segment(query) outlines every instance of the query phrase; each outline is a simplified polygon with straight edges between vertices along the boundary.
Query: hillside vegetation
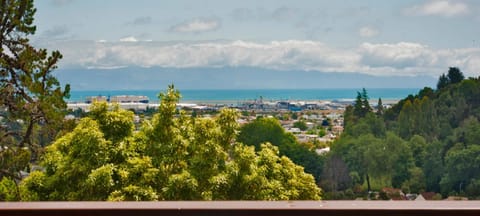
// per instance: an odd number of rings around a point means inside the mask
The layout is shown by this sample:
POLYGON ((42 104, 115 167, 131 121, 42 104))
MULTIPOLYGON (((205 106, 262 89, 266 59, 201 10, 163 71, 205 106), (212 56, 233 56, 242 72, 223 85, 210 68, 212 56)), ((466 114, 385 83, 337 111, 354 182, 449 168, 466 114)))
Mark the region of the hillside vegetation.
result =
MULTIPOLYGON (((338 191, 344 191, 350 194, 361 191, 378 191, 385 187, 401 188, 405 192, 417 193, 425 191, 438 192, 444 196, 453 195, 463 195, 474 199, 480 197, 480 80, 476 78, 465 79, 461 71, 457 68, 450 68, 447 74, 442 75, 439 79, 437 89, 424 88, 415 95, 410 95, 385 111, 379 100, 379 108, 374 112, 368 103, 368 96, 365 90, 358 95, 355 105, 348 108, 345 113, 345 131, 341 138, 332 145, 332 151, 329 155, 326 164, 331 170, 326 169, 324 173, 323 185, 325 190, 333 192, 338 191)), ((345 198, 333 196, 329 198, 345 198)))

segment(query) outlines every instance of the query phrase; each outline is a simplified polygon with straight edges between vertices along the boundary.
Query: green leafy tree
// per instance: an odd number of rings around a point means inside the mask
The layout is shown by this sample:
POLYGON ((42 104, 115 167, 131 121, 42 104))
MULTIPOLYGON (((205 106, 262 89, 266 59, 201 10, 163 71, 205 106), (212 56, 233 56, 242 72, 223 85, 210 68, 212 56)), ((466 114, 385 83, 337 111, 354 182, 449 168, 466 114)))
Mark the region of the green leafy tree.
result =
POLYGON ((323 189, 327 191, 331 191, 335 192, 344 190, 350 187, 352 180, 349 174, 350 174, 347 164, 343 161, 341 157, 337 155, 328 155, 327 159, 324 165, 324 170, 323 168, 322 176, 321 185, 323 189))
MULTIPOLYGON (((466 186, 467 186, 471 179, 476 179, 480 178, 480 167, 478 166, 478 162, 480 159, 480 145, 473 145, 465 147, 461 145, 457 145, 448 151, 445 157, 445 174, 442 178, 440 182, 441 189, 443 194, 448 194, 448 192, 453 191, 462 192, 466 186), (464 186, 462 191, 462 185, 464 186)), ((478 196, 479 194, 475 194, 478 196)))
POLYGON ((279 155, 286 156, 296 163, 304 167, 306 172, 312 174, 319 182, 324 159, 308 148, 299 144, 293 134, 284 132, 285 131, 277 120, 273 118, 261 118, 254 121, 241 127, 237 140, 237 141, 248 145, 255 146, 256 151, 259 151, 262 144, 267 142, 279 148, 279 155))
POLYGON ((422 169, 418 167, 414 167, 409 170, 409 172, 410 178, 407 180, 402 184, 402 188, 403 192, 410 193, 417 193, 424 192, 426 188, 425 177, 425 176, 422 169))
POLYGON ((409 178, 408 170, 413 167, 413 158, 410 150, 406 142, 391 132, 387 132, 384 137, 377 137, 370 133, 365 133, 357 137, 353 137, 349 135, 343 135, 341 139, 335 142, 332 146, 332 154, 340 156, 347 164, 351 172, 355 172, 363 179, 359 182, 364 182, 364 188, 369 191, 374 190, 379 190, 384 187, 389 187, 393 186, 398 187, 409 178))
POLYGON ((306 122, 304 120, 300 120, 295 122, 294 121, 293 127, 298 128, 302 131, 304 131, 308 129, 306 122))
POLYGON ((297 120, 298 119, 298 115, 297 112, 293 112, 292 114, 291 112, 291 117, 292 119, 297 120))
POLYGON ((426 178, 426 191, 433 191, 440 192, 440 188, 439 183, 444 172, 444 166, 442 149, 442 145, 440 141, 436 141, 431 143, 427 143, 426 151, 428 154, 423 162, 422 169, 424 173, 429 178, 426 178))
POLYGON ((355 174, 354 184, 359 184, 368 189, 369 183, 372 189, 388 186, 401 187, 407 191, 418 192, 423 190, 428 191, 440 192, 444 195, 453 194, 465 194, 472 198, 478 198, 479 194, 475 188, 478 184, 477 149, 480 131, 480 78, 470 78, 465 80, 459 68, 450 68, 449 73, 440 77, 439 88, 436 92, 430 88, 424 88, 416 95, 409 95, 385 111, 383 116, 375 118, 370 114, 358 117, 361 110, 362 93, 357 92, 357 103, 345 110, 345 129, 339 140, 335 141, 332 145, 332 154, 340 156, 348 166, 350 172, 355 174), (390 155, 385 155, 385 150, 390 155))
POLYGON ((262 119, 257 119, 252 122, 241 127, 237 140, 245 144, 255 146, 255 150, 260 150, 261 144, 267 142, 269 142, 277 146, 281 145, 284 141, 284 130, 278 121, 272 118, 260 118, 262 119))
MULTIPOLYGON (((63 90, 58 81, 52 74, 58 61, 63 56, 57 51, 48 54, 46 49, 37 49, 30 45, 28 36, 35 34, 36 27, 33 25, 34 15, 36 11, 32 0, 1 0, 0 5, 0 118, 0 148, 10 147, 5 151, 0 151, 0 158, 10 157, 10 159, 19 158, 25 149, 29 150, 31 159, 36 159, 41 143, 34 139, 36 131, 44 127, 43 133, 55 133, 55 128, 63 119, 63 112, 67 105, 62 98, 68 96, 69 88, 68 84, 63 90)), ((19 179, 18 171, 25 169, 25 163, 20 166, 0 166, 0 177, 7 176, 19 179)))
POLYGON ((425 139, 421 136, 417 135, 415 135, 409 140, 408 144, 414 158, 415 164, 418 167, 422 167, 425 160, 427 160, 427 143, 425 139))
POLYGON ((368 113, 365 117, 365 118, 359 121, 364 122, 368 125, 370 129, 368 130, 376 137, 380 137, 378 138, 385 137, 386 133, 386 128, 385 123, 382 117, 380 116, 378 116, 373 113, 368 113))
POLYGON ((320 199, 321 191, 316 185, 313 176, 304 172, 302 168, 283 156, 279 156, 278 148, 268 144, 260 146, 259 152, 236 141, 238 126, 236 120, 238 113, 224 108, 215 119, 193 118, 183 112, 178 113, 176 107, 181 94, 170 85, 168 90, 160 95, 160 107, 151 120, 145 120, 139 131, 134 132, 133 113, 104 103, 94 104, 88 117, 82 119, 72 132, 66 134, 47 147, 41 164, 46 171, 34 171, 20 185, 21 200, 110 200, 119 201, 134 200, 207 200, 252 199, 257 200, 320 199))
POLYGON ((14 180, 11 179, 7 177, 4 177, 0 182, 0 201, 15 201, 19 200, 19 194, 17 186, 14 180))
POLYGON ((327 134, 325 128, 323 127, 319 127, 318 132, 318 134, 316 134, 320 137, 323 137, 327 134))

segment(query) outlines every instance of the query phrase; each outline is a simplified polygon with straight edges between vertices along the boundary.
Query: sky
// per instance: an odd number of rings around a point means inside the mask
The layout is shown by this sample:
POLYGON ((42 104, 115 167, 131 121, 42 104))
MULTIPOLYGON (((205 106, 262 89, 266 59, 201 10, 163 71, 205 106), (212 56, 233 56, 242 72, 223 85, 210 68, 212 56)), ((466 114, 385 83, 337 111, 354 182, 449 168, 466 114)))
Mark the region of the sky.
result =
MULTIPOLYGON (((157 67, 181 69, 208 68, 226 68, 243 67, 283 71, 307 71, 327 73, 357 73, 378 76, 423 76, 436 77, 448 71, 448 67, 459 67, 466 76, 478 77, 480 73, 480 1, 472 0, 329 0, 244 0, 240 1, 222 0, 100 0, 37 0, 35 4, 37 11, 35 18, 37 33, 30 39, 35 45, 52 50, 60 50, 64 57, 59 64, 60 70, 114 70, 131 67, 148 69, 157 67)), ((74 77, 70 77, 68 81, 75 81, 74 77)))

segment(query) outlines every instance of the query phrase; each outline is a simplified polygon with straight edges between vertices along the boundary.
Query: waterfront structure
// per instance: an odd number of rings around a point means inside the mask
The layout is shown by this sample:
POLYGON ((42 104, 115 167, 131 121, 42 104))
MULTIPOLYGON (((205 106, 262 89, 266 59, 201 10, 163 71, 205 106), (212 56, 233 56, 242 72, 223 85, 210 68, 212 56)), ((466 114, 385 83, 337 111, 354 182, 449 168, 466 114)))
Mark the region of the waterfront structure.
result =
POLYGON ((88 104, 90 104, 96 102, 103 102, 108 101, 107 97, 106 96, 102 96, 101 95, 97 96, 90 96, 86 97, 85 103, 88 104))
POLYGON ((148 104, 149 102, 149 98, 146 96, 128 95, 117 95, 119 96, 114 96, 110 97, 109 102, 118 103, 141 103, 148 104))

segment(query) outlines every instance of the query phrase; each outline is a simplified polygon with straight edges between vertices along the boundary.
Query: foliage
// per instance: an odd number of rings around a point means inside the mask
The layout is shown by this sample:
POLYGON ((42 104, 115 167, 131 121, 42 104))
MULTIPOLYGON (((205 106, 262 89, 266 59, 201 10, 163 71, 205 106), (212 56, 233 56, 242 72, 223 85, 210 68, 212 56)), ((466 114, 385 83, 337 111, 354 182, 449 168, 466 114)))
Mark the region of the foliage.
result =
POLYGON ((327 191, 333 191, 333 192, 345 190, 352 186, 352 179, 350 175, 349 170, 346 163, 342 159, 342 158, 337 155, 328 155, 327 159, 324 165, 320 186, 327 191))
POLYGON ((280 155, 286 156, 296 163, 304 167, 306 172, 312 174, 318 182, 321 176, 324 159, 316 153, 308 148, 299 144, 293 134, 285 132, 285 131, 277 120, 273 118, 262 118, 254 121, 241 127, 237 140, 243 144, 254 146, 257 151, 259 151, 262 144, 268 142, 278 147, 280 155))
POLYGON ((294 121, 293 127, 298 128, 302 131, 304 131, 308 129, 306 122, 304 120, 300 120, 295 122, 294 121))
POLYGON ((448 71, 447 75, 443 74, 440 76, 437 85, 437 89, 440 90, 448 86, 448 85, 453 84, 459 83, 465 79, 465 78, 463 74, 458 67, 450 67, 448 71))
POLYGON ((16 201, 19 199, 19 195, 15 181, 7 177, 3 177, 0 182, 0 201, 16 201))
POLYGON ((357 96, 355 101, 353 113, 358 118, 365 117, 367 113, 371 112, 372 110, 372 108, 370 107, 368 94, 365 88, 364 89, 363 87, 362 92, 357 92, 357 96))
MULTIPOLYGON (((0 148, 10 148, 7 152, 1 151, 2 156, 9 155, 9 159, 22 158, 25 148, 31 152, 30 157, 36 158, 42 145, 53 138, 58 125, 63 119, 63 112, 66 107, 63 98, 69 95, 69 85, 62 89, 59 82, 52 74, 58 61, 63 56, 57 51, 48 54, 46 49, 37 49, 30 45, 28 36, 35 33, 36 28, 33 24, 35 9, 32 0, 2 0, 0 10, 0 144, 0 148)), ((0 166, 0 177, 7 176, 18 179, 18 172, 27 168, 24 163, 11 162, 21 166, 0 166)))
POLYGON ((165 200, 277 200, 302 199, 313 200, 320 199, 320 190, 316 185, 312 175, 304 173, 303 168, 295 164, 285 156, 279 156, 278 148, 270 144, 262 144, 257 151, 236 141, 238 127, 236 120, 238 113, 225 108, 215 119, 194 118, 182 112, 177 114, 176 105, 181 94, 171 85, 167 91, 159 95, 161 102, 158 111, 151 120, 146 120, 138 131, 134 130, 132 113, 117 106, 109 106, 103 102, 92 105, 90 115, 82 119, 72 132, 66 134, 47 147, 41 164, 46 170, 33 172, 20 184, 21 200, 110 200, 114 201, 165 200))
MULTIPOLYGON (((424 88, 416 95, 410 95, 382 113, 374 116, 370 111, 364 114, 363 99, 363 93, 359 92, 354 106, 346 108, 345 115, 345 130, 340 139, 332 144, 332 156, 338 156, 346 163, 350 173, 354 173, 361 179, 351 181, 360 183, 365 188, 378 189, 382 187, 392 187, 401 188, 408 192, 418 193, 424 191, 440 192, 445 196, 452 194, 465 194, 471 198, 480 198, 480 191, 476 189, 478 185, 479 174, 480 136, 480 79, 476 78, 465 79, 459 68, 449 68, 448 74, 440 75, 438 89, 424 88)), ((356 186, 353 182, 352 189, 356 186)))
MULTIPOLYGON (((480 168, 478 165, 480 161, 480 145, 471 145, 466 147, 462 146, 455 146, 450 149, 445 157, 445 169, 446 173, 442 178, 440 182, 442 193, 447 193, 454 189, 461 193, 462 189, 462 185, 466 186, 469 185, 470 181, 476 179, 480 179, 480 168)), ((475 184, 475 180, 471 183, 475 184)), ((477 196, 480 194, 472 194, 477 196)))
POLYGON ((379 98, 378 101, 377 106, 377 110, 376 114, 380 116, 384 114, 384 108, 383 103, 381 98, 379 98))
POLYGON ((407 180, 403 182, 402 187, 403 192, 408 193, 417 193, 424 192, 426 188, 426 183, 425 179, 426 179, 422 169, 418 167, 414 167, 410 169, 409 170, 410 179, 407 180))

